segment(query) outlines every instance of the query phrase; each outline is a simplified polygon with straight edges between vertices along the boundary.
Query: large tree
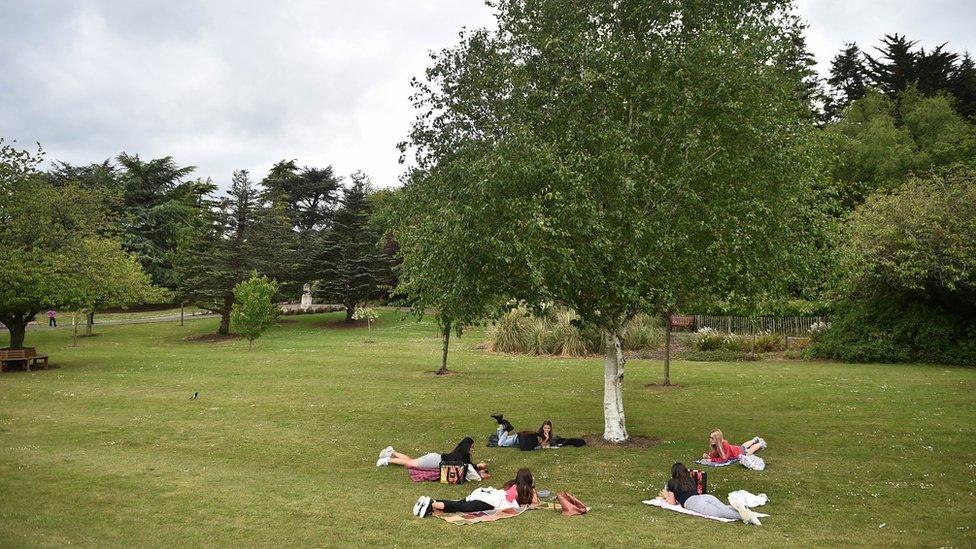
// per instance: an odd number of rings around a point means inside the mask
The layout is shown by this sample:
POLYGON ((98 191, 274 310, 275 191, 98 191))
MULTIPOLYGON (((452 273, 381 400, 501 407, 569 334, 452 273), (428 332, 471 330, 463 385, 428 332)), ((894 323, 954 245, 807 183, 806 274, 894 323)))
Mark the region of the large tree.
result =
POLYGON ((259 191, 250 178, 246 170, 235 171, 226 197, 210 204, 203 212, 205 219, 198 231, 184 239, 176 256, 176 266, 181 296, 203 308, 219 313, 221 318, 217 334, 229 334, 235 286, 250 277, 252 272, 275 278, 290 276, 293 267, 294 249, 294 238, 288 218, 281 209, 262 204, 259 191))
POLYGON ((137 262, 111 236, 114 227, 105 197, 99 188, 86 188, 74 183, 53 185, 36 169, 42 155, 17 149, 0 141, 0 320, 9 330, 11 348, 22 348, 26 326, 40 312, 48 308, 81 310, 102 302, 124 305, 139 301, 151 291, 149 281, 137 262))
POLYGON ((531 306, 556 302, 572 307, 584 322, 603 329, 607 340, 604 373, 604 438, 617 443, 627 439, 622 396, 624 369, 622 341, 625 320, 639 312, 661 313, 694 295, 753 294, 780 280, 790 252, 780 239, 801 211, 815 154, 805 145, 810 128, 808 107, 797 97, 801 77, 781 61, 795 54, 796 36, 801 30, 788 2, 566 2, 554 0, 499 0, 496 31, 465 34, 459 46, 436 54, 426 82, 418 82, 415 103, 421 111, 409 137, 417 157, 416 192, 431 194, 448 188, 434 215, 447 214, 430 226, 453 239, 481 233, 466 244, 501 256, 488 261, 476 253, 455 257, 463 277, 478 277, 487 263, 500 266, 508 279, 517 281, 515 296, 531 306), (446 173, 463 174, 452 187, 446 173))
POLYGON ((177 283, 171 256, 185 232, 195 230, 194 224, 199 220, 202 197, 216 188, 210 183, 197 180, 186 180, 196 168, 178 166, 171 156, 145 161, 138 156, 122 153, 117 159, 123 170, 120 175, 123 195, 123 241, 126 249, 135 253, 155 284, 169 288, 175 288, 177 283))
POLYGON ((317 257, 318 262, 319 294, 325 299, 343 304, 346 309, 346 320, 351 321, 356 306, 378 297, 384 282, 388 281, 389 259, 381 248, 381 235, 371 221, 372 205, 368 198, 370 191, 369 178, 361 172, 354 172, 351 177, 351 183, 343 189, 340 205, 328 230, 323 233, 321 250, 317 257))

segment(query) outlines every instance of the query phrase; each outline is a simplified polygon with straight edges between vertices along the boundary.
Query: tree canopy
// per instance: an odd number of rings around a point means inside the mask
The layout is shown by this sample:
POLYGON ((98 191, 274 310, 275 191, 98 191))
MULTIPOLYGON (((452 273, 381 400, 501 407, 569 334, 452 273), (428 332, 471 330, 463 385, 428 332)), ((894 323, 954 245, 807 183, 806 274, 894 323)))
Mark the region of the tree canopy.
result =
MULTIPOLYGON (((498 289, 458 298, 472 303, 490 303, 496 290, 534 306, 554 302, 572 307, 584 322, 601 327, 609 338, 605 375, 605 439, 617 442, 627 439, 621 394, 623 363, 620 341, 625 320, 640 311, 661 311, 701 293, 750 295, 767 289, 790 264, 789 251, 778 245, 787 225, 800 216, 815 162, 809 146, 809 111, 798 93, 802 76, 784 60, 795 58, 799 24, 789 13, 789 2, 755 3, 728 1, 689 5, 681 2, 567 4, 553 0, 504 0, 497 3, 498 31, 465 33, 459 46, 435 54, 425 82, 416 82, 415 104, 421 111, 409 137, 419 166, 408 185, 432 207, 428 224, 409 219, 425 238, 463 242, 473 251, 445 259, 459 262, 454 272, 444 269, 444 283, 481 290, 477 280, 486 274, 509 281, 498 289)), ((402 241, 406 265, 411 249, 402 241)))

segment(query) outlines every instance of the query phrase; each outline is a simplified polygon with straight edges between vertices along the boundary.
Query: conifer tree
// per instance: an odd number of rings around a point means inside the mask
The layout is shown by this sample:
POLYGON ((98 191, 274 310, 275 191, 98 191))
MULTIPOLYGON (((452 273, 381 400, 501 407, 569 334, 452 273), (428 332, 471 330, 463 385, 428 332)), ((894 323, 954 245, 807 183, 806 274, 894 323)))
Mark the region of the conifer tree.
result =
POLYGON ((346 320, 351 322, 355 307, 377 297, 382 289, 382 283, 389 278, 389 259, 380 247, 381 236, 370 220, 372 213, 372 206, 368 198, 370 191, 369 179, 364 173, 356 171, 351 177, 351 184, 343 190, 343 194, 331 226, 323 235, 321 252, 318 256, 319 262, 320 295, 326 300, 340 303, 346 307, 346 320))

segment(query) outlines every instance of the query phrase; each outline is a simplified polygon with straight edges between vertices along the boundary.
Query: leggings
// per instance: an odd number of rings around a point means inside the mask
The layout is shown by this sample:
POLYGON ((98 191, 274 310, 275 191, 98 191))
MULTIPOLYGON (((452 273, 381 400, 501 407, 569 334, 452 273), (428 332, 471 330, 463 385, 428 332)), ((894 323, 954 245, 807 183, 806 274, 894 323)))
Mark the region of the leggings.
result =
POLYGON ((458 500, 454 501, 448 500, 441 501, 444 505, 443 511, 446 513, 459 512, 466 512, 466 513, 490 510, 494 508, 493 506, 482 501, 474 501, 458 500))
POLYGON ((682 506, 688 509, 708 516, 715 517, 732 519, 741 520, 740 514, 732 507, 721 502, 722 501, 710 494, 703 494, 689 497, 682 506))

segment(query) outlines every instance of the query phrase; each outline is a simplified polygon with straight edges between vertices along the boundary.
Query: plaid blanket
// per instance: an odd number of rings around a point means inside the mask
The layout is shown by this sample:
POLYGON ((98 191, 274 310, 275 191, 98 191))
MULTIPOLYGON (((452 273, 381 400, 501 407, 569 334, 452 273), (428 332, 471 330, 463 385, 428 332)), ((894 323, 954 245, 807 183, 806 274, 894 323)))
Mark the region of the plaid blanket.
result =
POLYGON ((440 473, 439 469, 427 469, 407 468, 409 476, 413 482, 434 481, 439 481, 440 477, 440 473))
POLYGON ((526 511, 533 510, 554 510, 560 513, 561 509, 560 504, 548 502, 543 502, 536 505, 519 507, 514 509, 498 509, 469 513, 444 513, 440 511, 435 511, 433 516, 440 518, 451 524, 460 525, 469 525, 484 522, 489 522, 517 516, 526 511))
POLYGON ((717 467, 722 467, 738 463, 739 459, 737 458, 733 458, 723 461, 715 462, 710 460, 702 459, 696 460, 694 463, 706 466, 717 467))

